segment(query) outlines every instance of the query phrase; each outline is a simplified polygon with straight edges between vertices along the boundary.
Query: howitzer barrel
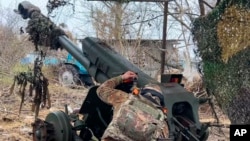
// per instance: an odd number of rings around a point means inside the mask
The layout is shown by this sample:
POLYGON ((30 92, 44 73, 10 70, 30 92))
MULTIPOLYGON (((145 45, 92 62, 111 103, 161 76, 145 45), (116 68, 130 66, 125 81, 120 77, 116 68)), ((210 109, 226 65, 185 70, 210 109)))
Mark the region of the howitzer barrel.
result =
POLYGON ((143 72, 137 67, 130 62, 122 56, 116 52, 109 46, 99 40, 100 39, 88 37, 82 40, 83 48, 82 46, 83 51, 82 51, 73 43, 65 36, 59 36, 59 43, 76 59, 86 68, 91 76, 98 82, 102 83, 108 79, 121 74, 129 70, 133 71, 137 73, 139 77, 138 81, 138 85, 143 86, 149 83, 157 83, 157 81, 152 78, 148 75, 143 72))
POLYGON ((77 60, 86 68, 91 76, 98 82, 103 82, 109 78, 102 72, 97 69, 96 66, 92 65, 92 63, 86 58, 81 50, 72 42, 65 36, 59 36, 58 41, 59 39, 59 42, 64 48, 65 49, 77 60), (96 71, 91 71, 94 70, 96 71))
MULTIPOLYGON (((143 86, 149 83, 158 83, 158 82, 143 72, 141 70, 126 59, 109 46, 97 38, 88 37, 82 40, 82 44, 83 52, 91 63, 98 68, 98 70, 102 72, 109 78, 119 75, 129 70, 136 72, 138 75, 138 84, 139 86, 143 86)), ((102 82, 104 81, 99 81, 97 78, 97 81, 102 82)), ((93 71, 97 71, 93 70, 89 69, 89 70, 93 71)))
POLYGON ((108 79, 115 76, 119 75, 129 70, 133 71, 137 73, 139 78, 138 83, 139 86, 143 86, 149 83, 158 83, 158 82, 143 72, 137 67, 130 62, 125 58, 113 50, 107 45, 103 42, 96 38, 92 38, 88 37, 82 40, 83 48, 83 52, 71 41, 66 37, 64 32, 55 25, 50 20, 40 13, 40 9, 37 7, 26 1, 19 4, 17 12, 22 15, 24 19, 30 18, 31 20, 29 25, 28 32, 31 36, 31 39, 35 44, 49 46, 53 49, 56 49, 62 47, 65 49, 77 60, 87 69, 89 73, 97 82, 102 83, 108 79), (42 37, 37 39, 37 33, 42 34, 38 36, 42 37), (43 25, 49 26, 47 27, 43 25))

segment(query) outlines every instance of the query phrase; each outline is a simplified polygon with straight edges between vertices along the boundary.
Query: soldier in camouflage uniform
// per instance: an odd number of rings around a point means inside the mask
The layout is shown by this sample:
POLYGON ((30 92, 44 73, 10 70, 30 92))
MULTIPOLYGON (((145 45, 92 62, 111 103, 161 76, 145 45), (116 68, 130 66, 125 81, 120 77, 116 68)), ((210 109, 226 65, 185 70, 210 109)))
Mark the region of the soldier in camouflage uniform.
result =
POLYGON ((155 96, 151 94, 153 90, 154 92, 162 95, 161 91, 159 86, 155 85, 149 85, 143 88, 151 91, 151 93, 143 92, 144 96, 138 95, 129 94, 121 90, 115 89, 116 86, 122 83, 126 80, 133 80, 138 77, 134 72, 128 71, 122 75, 112 78, 103 83, 97 90, 97 93, 100 99, 106 103, 113 106, 114 109, 113 118, 111 122, 105 131, 102 137, 102 141, 152 141, 160 139, 164 140, 168 138, 168 127, 166 121, 166 115, 159 109, 163 105, 160 100, 158 96, 155 96))

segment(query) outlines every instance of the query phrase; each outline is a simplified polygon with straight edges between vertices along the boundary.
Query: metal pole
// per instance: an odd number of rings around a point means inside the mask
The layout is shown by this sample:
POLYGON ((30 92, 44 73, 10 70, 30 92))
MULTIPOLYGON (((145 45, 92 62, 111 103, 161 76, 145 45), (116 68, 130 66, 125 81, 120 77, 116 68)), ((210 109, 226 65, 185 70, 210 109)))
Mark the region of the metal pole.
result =
POLYGON ((162 45, 162 49, 163 51, 161 53, 161 74, 165 73, 164 72, 165 64, 165 54, 166 46, 167 30, 167 18, 168 14, 167 16, 168 12, 167 14, 168 10, 168 1, 167 1, 165 2, 164 3, 164 17, 163 26, 163 30, 162 45))

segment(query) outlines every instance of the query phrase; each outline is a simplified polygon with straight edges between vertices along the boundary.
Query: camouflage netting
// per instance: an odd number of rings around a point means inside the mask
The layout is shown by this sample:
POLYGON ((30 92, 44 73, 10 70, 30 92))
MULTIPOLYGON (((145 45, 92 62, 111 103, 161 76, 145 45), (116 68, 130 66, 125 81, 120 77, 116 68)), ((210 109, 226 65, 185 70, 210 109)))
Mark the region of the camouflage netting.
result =
POLYGON ((209 14, 205 17, 197 18, 193 23, 193 34, 198 46, 199 52, 203 60, 203 68, 205 83, 210 93, 214 94, 224 112, 228 115, 231 122, 236 124, 245 123, 250 123, 250 0, 224 0, 209 14))
POLYGON ((26 28, 26 31, 29 33, 30 37, 29 39, 35 44, 36 48, 37 48, 38 45, 49 47, 51 48, 49 49, 55 49, 62 48, 58 42, 58 36, 63 35, 65 35, 64 31, 57 27, 54 23, 50 21, 50 19, 46 17, 39 12, 33 12, 26 28))

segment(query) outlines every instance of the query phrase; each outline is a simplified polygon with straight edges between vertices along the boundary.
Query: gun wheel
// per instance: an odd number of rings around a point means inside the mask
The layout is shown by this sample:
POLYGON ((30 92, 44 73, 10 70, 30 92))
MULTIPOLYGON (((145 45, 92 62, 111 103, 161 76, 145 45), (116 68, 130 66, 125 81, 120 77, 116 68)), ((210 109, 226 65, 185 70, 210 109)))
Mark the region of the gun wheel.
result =
POLYGON ((72 87, 79 84, 79 75, 77 70, 74 66, 70 65, 63 65, 59 70, 59 82, 61 85, 66 86, 72 87))
POLYGON ((72 126, 71 126, 69 117, 63 112, 61 111, 56 111, 49 114, 48 114, 45 120, 48 123, 52 124, 54 128, 54 139, 56 140, 50 140, 53 141, 72 141, 73 135, 72 126))
POLYGON ((36 119, 36 120, 33 124, 32 122, 33 132, 33 141, 51 141, 55 140, 54 129, 53 125, 47 122, 40 119, 36 119))
POLYGON ((36 119, 35 123, 32 124, 33 128, 33 141, 72 141, 73 137, 72 125, 70 124, 70 120, 66 114, 64 112, 60 111, 54 111, 56 112, 49 113, 44 121, 40 119, 36 119))

